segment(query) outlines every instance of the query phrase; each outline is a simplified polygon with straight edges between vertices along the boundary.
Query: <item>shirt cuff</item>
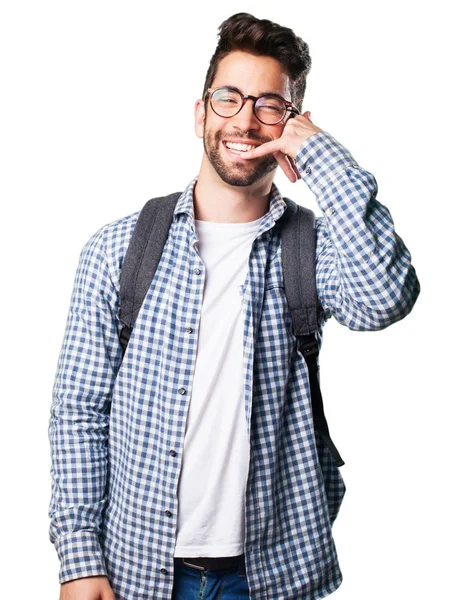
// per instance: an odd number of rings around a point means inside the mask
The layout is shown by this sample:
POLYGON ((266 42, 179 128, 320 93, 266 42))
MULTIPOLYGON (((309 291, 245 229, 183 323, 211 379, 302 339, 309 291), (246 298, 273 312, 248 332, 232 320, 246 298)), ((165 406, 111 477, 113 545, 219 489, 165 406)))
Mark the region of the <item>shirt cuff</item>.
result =
POLYGON ((60 561, 59 581, 61 584, 74 579, 99 575, 107 576, 107 572, 101 547, 98 538, 95 533, 87 531, 77 531, 64 534, 55 544, 57 553, 60 561))
POLYGON ((336 177, 342 170, 350 167, 354 169, 360 168, 352 154, 329 133, 325 131, 313 134, 307 138, 300 147, 296 157, 296 166, 303 180, 311 190, 317 197, 320 208, 327 208, 320 206, 320 200, 322 189, 326 186, 330 185, 336 177))

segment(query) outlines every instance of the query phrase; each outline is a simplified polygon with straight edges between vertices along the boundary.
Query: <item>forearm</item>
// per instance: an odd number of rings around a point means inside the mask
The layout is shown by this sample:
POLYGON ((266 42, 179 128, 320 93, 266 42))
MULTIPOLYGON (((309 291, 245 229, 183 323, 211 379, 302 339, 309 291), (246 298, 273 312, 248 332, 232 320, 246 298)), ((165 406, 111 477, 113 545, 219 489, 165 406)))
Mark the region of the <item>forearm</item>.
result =
POLYGON ((109 415, 113 385, 119 362, 118 325, 116 318, 116 295, 108 277, 100 236, 96 234, 83 249, 77 273, 54 385, 49 427, 51 458, 52 491, 49 510, 50 524, 49 535, 56 548, 61 563, 59 577, 60 582, 93 575, 107 575, 99 540, 103 510, 106 500, 107 454, 109 415))
POLYGON ((333 315, 341 323, 354 330, 373 330, 382 329, 406 316, 411 310, 420 292, 419 282, 411 262, 411 255, 396 231, 389 210, 376 199, 378 187, 373 175, 360 167, 347 149, 340 144, 326 131, 306 140, 298 154, 297 164, 305 182, 314 194, 324 215, 317 220, 317 290, 320 301, 327 317, 333 315))

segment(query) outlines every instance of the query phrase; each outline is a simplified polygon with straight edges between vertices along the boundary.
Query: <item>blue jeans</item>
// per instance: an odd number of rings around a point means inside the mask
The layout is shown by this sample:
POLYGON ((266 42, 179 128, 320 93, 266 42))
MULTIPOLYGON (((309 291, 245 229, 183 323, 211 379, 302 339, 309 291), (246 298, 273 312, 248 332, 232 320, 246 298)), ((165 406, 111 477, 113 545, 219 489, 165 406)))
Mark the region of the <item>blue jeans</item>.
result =
POLYGON ((238 567, 213 571, 211 570, 199 570, 179 563, 175 563, 175 570, 173 591, 171 600, 249 600, 249 590, 245 570, 245 561, 240 561, 238 567))

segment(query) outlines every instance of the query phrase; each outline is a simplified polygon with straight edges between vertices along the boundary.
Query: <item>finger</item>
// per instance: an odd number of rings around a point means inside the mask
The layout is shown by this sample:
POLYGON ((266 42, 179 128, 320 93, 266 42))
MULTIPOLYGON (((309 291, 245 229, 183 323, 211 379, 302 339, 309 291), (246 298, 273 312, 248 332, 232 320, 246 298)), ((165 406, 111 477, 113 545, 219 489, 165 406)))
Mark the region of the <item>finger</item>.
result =
POLYGON ((279 139, 264 143, 252 150, 241 153, 243 154, 238 153, 240 157, 248 159, 252 158, 256 158, 280 151, 283 143, 280 137, 279 139))
POLYGON ((298 170, 294 159, 293 159, 287 155, 286 155, 291 164, 291 166, 296 175, 298 179, 301 179, 302 177, 299 171, 298 170))
POLYGON ((295 181, 301 178, 301 176, 298 171, 295 164, 294 160, 288 155, 284 155, 285 159, 288 161, 290 170, 295 176, 295 181))
POLYGON ((296 177, 296 179, 300 179, 302 178, 296 166, 295 161, 293 158, 286 154, 283 154, 284 158, 288 161, 289 165, 289 167, 296 177))
POLYGON ((280 152, 274 153, 274 154, 274 155, 279 165, 285 174, 292 183, 296 182, 297 180, 296 174, 291 165, 289 161, 287 156, 280 152))

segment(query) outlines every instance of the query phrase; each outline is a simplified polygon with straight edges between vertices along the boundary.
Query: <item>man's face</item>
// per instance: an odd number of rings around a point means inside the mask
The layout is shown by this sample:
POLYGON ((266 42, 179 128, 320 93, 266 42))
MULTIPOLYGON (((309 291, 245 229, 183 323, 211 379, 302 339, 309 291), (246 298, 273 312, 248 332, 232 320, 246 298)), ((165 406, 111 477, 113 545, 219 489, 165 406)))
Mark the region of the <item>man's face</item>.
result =
MULTIPOLYGON (((206 156, 219 177, 226 183, 233 186, 249 186, 258 181, 277 167, 278 163, 272 154, 255 159, 245 160, 234 152, 228 149, 224 142, 231 141, 256 145, 276 139, 281 136, 285 124, 285 120, 275 125, 264 125, 255 116, 253 110, 253 101, 249 99, 238 114, 228 118, 218 116, 208 103, 205 115, 203 101, 197 101, 196 109, 197 133, 200 137, 202 132, 206 156)), ((216 75, 210 87, 233 86, 237 88, 244 94, 258 96, 266 92, 273 92, 290 101, 289 79, 281 64, 277 60, 270 57, 256 56, 244 52, 236 51, 227 55, 220 61, 216 75)))

